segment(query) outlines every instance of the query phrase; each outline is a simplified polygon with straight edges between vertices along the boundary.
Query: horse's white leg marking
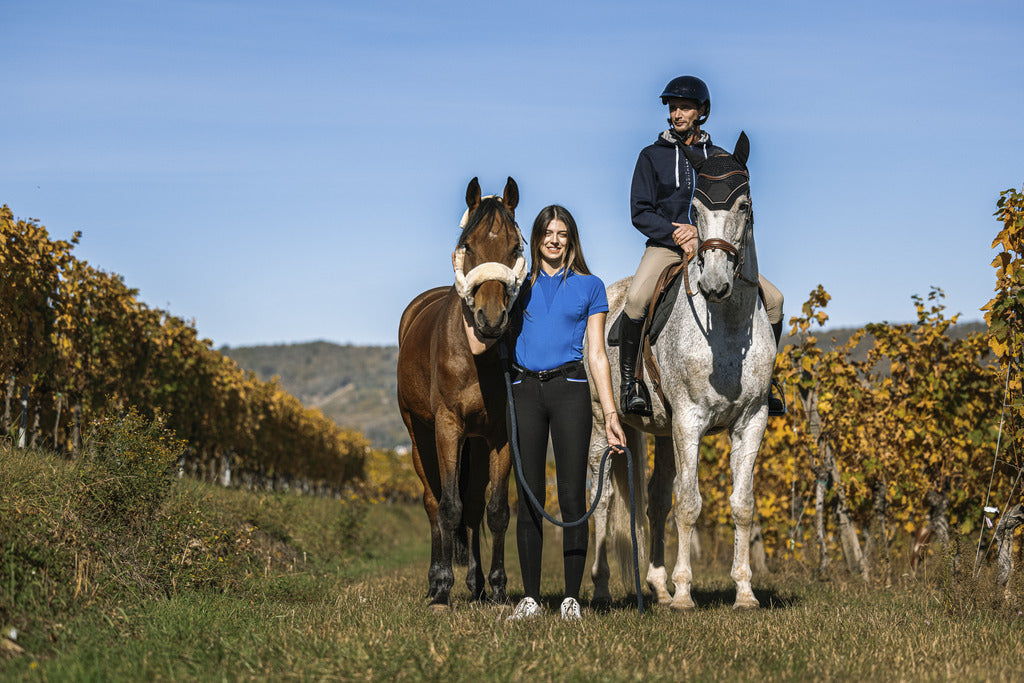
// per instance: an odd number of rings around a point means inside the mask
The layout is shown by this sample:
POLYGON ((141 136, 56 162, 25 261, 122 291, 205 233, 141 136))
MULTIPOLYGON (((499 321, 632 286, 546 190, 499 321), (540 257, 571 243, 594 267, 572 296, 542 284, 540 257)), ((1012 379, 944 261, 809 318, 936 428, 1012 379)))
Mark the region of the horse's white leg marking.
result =
MULTIPOLYGON (((591 571, 591 578, 594 584, 593 600, 597 602, 606 602, 611 600, 609 589, 608 538, 607 532, 608 510, 611 493, 611 476, 609 467, 605 472, 602 496, 593 514, 595 533, 594 561, 591 571)), ((607 445, 603 423, 595 419, 593 423, 589 461, 591 478, 591 502, 596 498, 600 479, 599 472, 601 458, 607 445)))
POLYGON ((649 585, 654 592, 659 603, 668 605, 673 599, 667 588, 667 572, 664 559, 665 549, 665 523, 671 504, 673 479, 676 470, 671 437, 657 437, 655 443, 655 461, 648 487, 649 500, 647 512, 651 531, 650 561, 646 579, 649 585))
POLYGON ((690 594, 692 579, 690 539, 702 506, 697 475, 700 436, 703 430, 698 428, 693 417, 677 413, 673 421, 673 438, 676 466, 676 475, 674 481, 675 505, 674 510, 678 533, 678 548, 676 562, 672 576, 675 590, 671 603, 672 609, 691 610, 695 607, 690 594))
POLYGON ((733 492, 730 497, 730 504, 735 527, 734 558, 731 575, 736 584, 737 592, 734 609, 755 609, 760 606, 752 591, 749 555, 751 530, 754 513, 753 476, 754 466, 767 421, 767 404, 745 424, 738 422, 734 425, 731 436, 732 443, 730 461, 732 474, 733 492))

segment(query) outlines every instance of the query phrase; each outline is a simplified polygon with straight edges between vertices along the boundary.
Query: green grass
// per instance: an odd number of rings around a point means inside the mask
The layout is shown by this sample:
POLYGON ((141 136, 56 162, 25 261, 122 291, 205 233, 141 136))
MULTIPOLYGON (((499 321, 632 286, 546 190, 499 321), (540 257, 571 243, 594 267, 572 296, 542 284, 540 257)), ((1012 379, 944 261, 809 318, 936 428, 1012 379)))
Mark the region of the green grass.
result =
MULTIPOLYGON (((0 615, 21 630, 18 642, 26 651, 18 656, 0 655, 0 679, 44 680, 1018 680, 1024 668, 1023 620, 1013 608, 995 606, 987 579, 942 588, 941 557, 929 559, 931 576, 926 582, 899 576, 891 589, 863 585, 839 573, 826 582, 813 579, 813 572, 799 565, 777 567, 773 575, 754 579, 762 610, 735 614, 727 565, 699 563, 695 568, 694 597, 700 608, 690 615, 655 606, 640 618, 632 601, 618 588, 617 602, 609 611, 586 608, 582 624, 565 624, 557 617, 562 582, 557 533, 547 526, 543 588, 546 614, 527 623, 505 623, 512 606, 470 604, 459 568, 453 610, 437 615, 426 607, 426 574, 430 549, 425 515, 420 507, 377 504, 368 508, 349 501, 228 491, 192 481, 175 481, 155 521, 127 535, 103 536, 108 547, 93 545, 87 529, 76 526, 76 512, 64 487, 78 485, 81 475, 75 466, 43 454, 0 449, 0 570, 34 557, 37 574, 20 572, 20 597, 1 587, 0 615), (172 543, 201 539, 222 553, 194 558, 202 580, 186 582, 182 567, 160 567, 165 558, 181 557, 183 547, 154 549, 153 538, 172 543), (71 585, 54 581, 51 567, 64 567, 71 585), (12 518, 36 531, 15 533, 12 518), (86 587, 74 595, 77 581, 86 574, 86 587), (114 537, 134 551, 111 546, 114 537), (177 572, 178 582, 171 587, 167 574, 177 572), (36 543, 34 554, 26 551, 28 540, 36 543)), ((511 593, 522 595, 512 528, 507 541, 511 593)))
POLYGON ((459 599, 451 613, 431 614, 420 599, 424 565, 357 579, 283 581, 263 597, 187 594, 106 616, 67 647, 59 647, 35 669, 51 680, 265 678, 388 680, 517 680, 525 678, 584 680, 676 680, 937 679, 1014 679, 1020 671, 1018 624, 982 616, 953 619, 944 615, 935 596, 911 590, 883 591, 762 581, 760 595, 779 598, 777 606, 754 613, 734 613, 722 598, 732 587, 720 578, 702 582, 696 594, 701 610, 685 616, 658 607, 641 619, 627 602, 602 615, 586 609, 584 624, 563 624, 551 607, 546 615, 529 623, 509 625, 504 620, 509 607, 470 605, 459 599))

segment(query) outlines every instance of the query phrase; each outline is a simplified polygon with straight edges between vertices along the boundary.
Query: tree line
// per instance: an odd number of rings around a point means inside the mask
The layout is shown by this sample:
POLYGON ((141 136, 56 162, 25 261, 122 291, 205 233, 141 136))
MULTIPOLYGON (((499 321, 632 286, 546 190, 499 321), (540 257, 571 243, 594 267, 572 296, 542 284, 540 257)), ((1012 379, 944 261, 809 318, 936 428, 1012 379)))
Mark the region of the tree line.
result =
MULTIPOLYGON (((998 200, 994 298, 984 307, 988 330, 961 336, 947 334, 958 316, 947 317, 941 289, 912 298, 917 320, 908 324, 872 323, 831 349, 819 344, 830 296, 822 286, 814 290, 790 324, 797 343, 787 346, 777 358, 776 375, 784 381, 790 413, 784 418, 770 420, 760 452, 755 484, 761 557, 791 557, 827 569, 837 556, 856 575, 890 581, 895 539, 929 536, 941 547, 955 537, 976 538, 983 551, 1005 552, 1020 510, 1024 414, 1024 381, 1018 371, 1024 344, 1024 192, 1006 190, 998 200), (872 341, 866 357, 857 347, 864 338, 872 341)), ((15 221, 6 205, 0 212, 0 349, 0 377, 9 377, 2 421, 3 431, 71 452, 78 448, 82 424, 131 404, 144 411, 163 411, 168 424, 190 445, 185 470, 211 479, 231 470, 242 480, 336 487, 362 476, 383 499, 410 500, 419 488, 407 458, 370 450, 363 435, 341 429, 282 390, 276 381, 261 382, 198 338, 193 324, 139 302, 120 276, 101 272, 71 255, 79 234, 69 242, 52 240, 36 221, 15 221), (12 398, 21 398, 22 430, 12 423, 12 398)), ((723 434, 704 439, 700 468, 704 505, 700 523, 713 543, 729 528, 729 449, 723 434)), ((963 558, 969 566, 976 560, 973 544, 963 558)))
POLYGON ((199 338, 194 324, 137 300, 138 290, 128 287, 122 276, 97 269, 72 254, 81 237, 77 231, 69 241, 53 239, 37 220, 16 220, 10 207, 0 207, 0 378, 6 379, 0 429, 23 446, 44 446, 74 455, 82 446, 89 422, 133 407, 146 416, 161 412, 168 425, 189 445, 179 468, 185 473, 227 483, 233 480, 255 487, 295 487, 326 492, 336 491, 361 475, 370 443, 358 432, 342 429, 317 410, 306 409, 274 380, 264 383, 212 348, 211 340, 199 338))

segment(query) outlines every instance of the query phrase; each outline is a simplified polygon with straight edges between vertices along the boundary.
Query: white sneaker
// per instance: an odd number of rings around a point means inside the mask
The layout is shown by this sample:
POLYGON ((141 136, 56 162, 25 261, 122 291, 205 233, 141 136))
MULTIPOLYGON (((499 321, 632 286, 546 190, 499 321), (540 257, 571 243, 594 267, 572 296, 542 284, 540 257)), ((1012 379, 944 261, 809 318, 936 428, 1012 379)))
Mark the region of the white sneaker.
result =
POLYGON ((517 621, 538 616, 542 608, 533 598, 525 597, 518 603, 513 612, 505 621, 517 621))
POLYGON ((561 604, 561 617, 563 620, 572 621, 581 620, 581 609, 577 600, 568 596, 561 604))

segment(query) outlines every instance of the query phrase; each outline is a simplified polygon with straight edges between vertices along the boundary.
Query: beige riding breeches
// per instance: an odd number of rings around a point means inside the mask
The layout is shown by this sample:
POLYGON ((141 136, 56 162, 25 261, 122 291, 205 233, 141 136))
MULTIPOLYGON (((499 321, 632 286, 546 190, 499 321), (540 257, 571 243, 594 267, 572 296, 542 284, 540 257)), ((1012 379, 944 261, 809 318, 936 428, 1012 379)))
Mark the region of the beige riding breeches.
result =
MULTIPOLYGON (((681 261, 683 257, 674 250, 658 246, 648 246, 645 251, 628 291, 625 312, 632 320, 639 320, 645 317, 659 277, 665 268, 681 261)), ((784 299, 782 293, 769 281, 764 276, 759 274, 759 285, 769 320, 773 325, 782 322, 784 299)))

